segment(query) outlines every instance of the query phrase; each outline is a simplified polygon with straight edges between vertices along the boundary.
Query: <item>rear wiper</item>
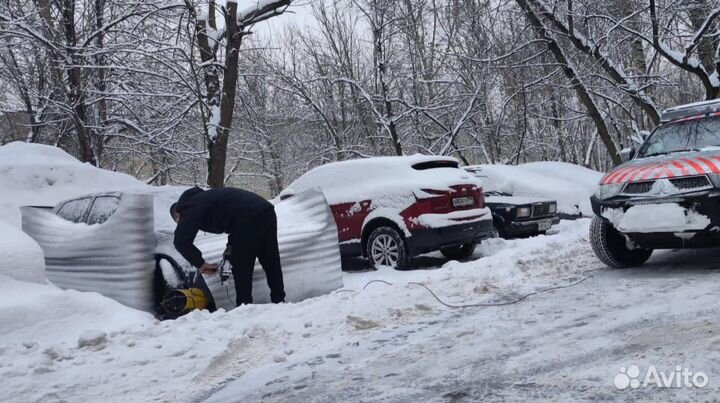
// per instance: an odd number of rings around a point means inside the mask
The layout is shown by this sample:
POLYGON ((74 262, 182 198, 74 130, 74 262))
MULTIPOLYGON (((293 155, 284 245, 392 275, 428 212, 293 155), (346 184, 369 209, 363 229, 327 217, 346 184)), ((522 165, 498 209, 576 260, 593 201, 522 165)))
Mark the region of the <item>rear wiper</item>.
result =
POLYGON ((495 191, 488 191, 484 192, 486 195, 497 196, 511 196, 511 194, 503 192, 495 191))

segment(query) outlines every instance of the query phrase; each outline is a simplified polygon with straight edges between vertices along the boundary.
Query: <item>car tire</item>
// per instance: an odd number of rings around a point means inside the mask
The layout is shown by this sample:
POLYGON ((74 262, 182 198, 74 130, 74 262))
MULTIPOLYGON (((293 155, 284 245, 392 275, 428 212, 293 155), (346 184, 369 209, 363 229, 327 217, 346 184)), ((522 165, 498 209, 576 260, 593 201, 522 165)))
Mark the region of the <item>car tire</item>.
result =
POLYGON ((625 237, 620 233, 609 223, 599 217, 595 216, 592 220, 590 228, 590 239, 592 248, 597 257, 606 265, 613 268, 625 268, 639 266, 645 263, 650 257, 653 251, 652 249, 628 249, 625 237))
POLYGON ((472 242, 454 247, 441 248, 441 253, 447 258, 453 260, 459 260, 466 259, 472 256, 473 253, 477 244, 476 242, 472 242))
POLYGON ((406 267, 408 262, 408 254, 404 238, 396 229, 388 226, 382 226, 373 230, 368 238, 366 246, 366 255, 371 265, 376 268, 380 266, 392 267, 396 269, 402 269, 406 267))

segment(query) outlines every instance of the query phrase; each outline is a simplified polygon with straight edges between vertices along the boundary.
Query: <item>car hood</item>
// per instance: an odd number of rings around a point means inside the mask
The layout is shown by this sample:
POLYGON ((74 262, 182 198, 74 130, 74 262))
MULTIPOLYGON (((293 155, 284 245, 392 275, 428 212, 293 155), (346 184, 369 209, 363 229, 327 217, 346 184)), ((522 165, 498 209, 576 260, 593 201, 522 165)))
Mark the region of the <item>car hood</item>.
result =
POLYGON ((621 165, 610 171, 601 179, 600 184, 620 184, 667 178, 720 173, 720 150, 678 153, 656 157, 635 159, 621 165))
POLYGON ((489 205, 495 204, 514 205, 523 205, 539 203, 549 203, 554 201, 541 198, 528 197, 510 196, 492 196, 486 195, 485 199, 485 203, 489 205))

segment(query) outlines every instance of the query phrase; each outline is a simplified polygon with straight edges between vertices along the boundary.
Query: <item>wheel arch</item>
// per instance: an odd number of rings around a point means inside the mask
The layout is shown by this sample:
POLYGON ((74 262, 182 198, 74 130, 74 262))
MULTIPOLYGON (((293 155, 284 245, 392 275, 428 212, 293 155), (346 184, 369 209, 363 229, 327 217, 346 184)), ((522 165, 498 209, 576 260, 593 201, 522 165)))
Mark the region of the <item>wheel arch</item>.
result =
POLYGON ((400 235, 405 242, 407 238, 407 235, 403 229, 397 222, 386 217, 378 216, 373 218, 367 219, 363 226, 361 237, 361 248, 363 257, 367 257, 367 243, 370 236, 377 228, 384 227, 386 226, 395 229, 400 235))

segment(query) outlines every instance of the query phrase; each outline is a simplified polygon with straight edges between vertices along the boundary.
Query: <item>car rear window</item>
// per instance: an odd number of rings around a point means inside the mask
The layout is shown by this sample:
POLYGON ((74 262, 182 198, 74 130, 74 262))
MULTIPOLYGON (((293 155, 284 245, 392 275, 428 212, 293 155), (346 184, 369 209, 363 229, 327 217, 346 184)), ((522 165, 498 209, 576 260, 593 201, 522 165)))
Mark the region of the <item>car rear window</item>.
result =
POLYGON ((87 224, 91 225, 96 224, 102 224, 110 218, 118 208, 120 202, 120 198, 115 196, 100 196, 95 198, 87 219, 87 224))
POLYGON ((440 168, 458 168, 459 166, 458 162, 455 161, 437 160, 435 161, 427 161, 415 164, 411 167, 416 170, 426 170, 440 168))
POLYGON ((57 211, 57 215, 65 219, 73 222, 78 223, 82 222, 86 213, 88 208, 92 202, 93 198, 84 198, 82 199, 74 200, 67 202, 57 211))

